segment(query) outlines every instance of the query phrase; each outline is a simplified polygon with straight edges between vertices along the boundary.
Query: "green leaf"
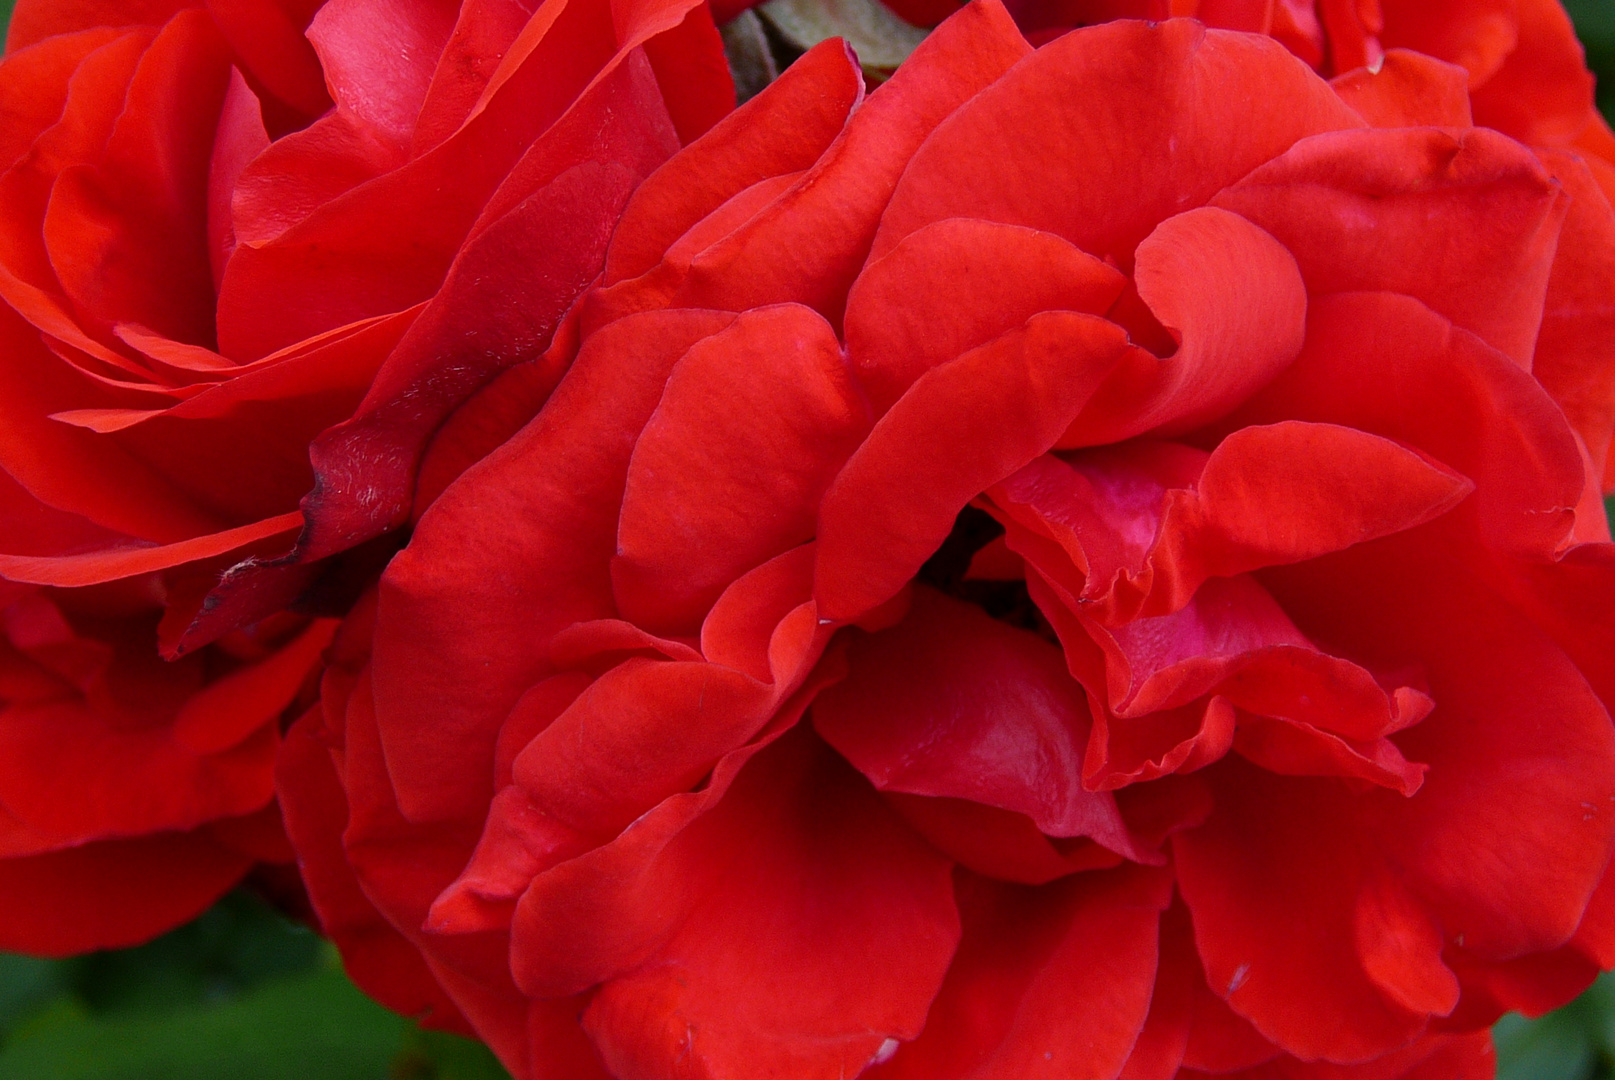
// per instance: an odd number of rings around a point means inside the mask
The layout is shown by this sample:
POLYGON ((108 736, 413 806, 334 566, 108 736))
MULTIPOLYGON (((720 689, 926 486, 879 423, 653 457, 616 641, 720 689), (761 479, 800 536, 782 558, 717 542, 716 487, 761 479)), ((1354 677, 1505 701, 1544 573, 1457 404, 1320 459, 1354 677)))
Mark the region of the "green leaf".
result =
POLYGON ((1590 1076, 1596 1056, 1594 1033, 1576 1011, 1568 1008, 1534 1021, 1515 1015, 1505 1016, 1494 1028, 1498 1065, 1497 1080, 1585 1080, 1590 1076))
POLYGON ((270 980, 232 1001, 161 1013, 90 1014, 64 999, 18 1030, 0 1053, 0 1080, 213 1080, 224 1075, 236 1080, 382 1080, 399 1051, 410 1023, 368 1000, 344 976, 333 959, 310 972, 270 980))

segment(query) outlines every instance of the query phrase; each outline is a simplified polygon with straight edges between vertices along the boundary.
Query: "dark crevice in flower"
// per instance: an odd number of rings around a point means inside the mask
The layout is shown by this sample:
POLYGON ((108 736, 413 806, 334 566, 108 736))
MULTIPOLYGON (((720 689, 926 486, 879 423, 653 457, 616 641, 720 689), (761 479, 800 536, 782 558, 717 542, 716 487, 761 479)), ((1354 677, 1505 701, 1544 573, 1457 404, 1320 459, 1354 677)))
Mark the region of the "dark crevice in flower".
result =
POLYGON ((960 512, 947 539, 922 567, 916 579, 946 594, 978 606, 994 619, 1032 632, 1052 642, 1058 643, 1054 631, 1030 597, 1024 580, 1004 581, 971 579, 966 576, 976 553, 1003 534, 1004 528, 987 513, 975 507, 968 506, 960 512))

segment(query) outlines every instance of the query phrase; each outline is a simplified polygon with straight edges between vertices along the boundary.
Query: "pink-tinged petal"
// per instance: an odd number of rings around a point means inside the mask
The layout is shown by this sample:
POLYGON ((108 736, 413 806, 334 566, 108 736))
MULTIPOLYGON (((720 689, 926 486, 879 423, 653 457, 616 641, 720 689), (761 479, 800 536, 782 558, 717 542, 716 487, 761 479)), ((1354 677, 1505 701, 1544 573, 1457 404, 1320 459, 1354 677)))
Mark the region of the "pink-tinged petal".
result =
POLYGON ((894 596, 946 537, 959 511, 980 492, 1003 479, 1052 447, 1128 347, 1120 327, 1094 316, 1070 312, 1045 312, 1034 316, 1022 326, 924 374, 882 418, 827 492, 820 512, 817 598, 824 618, 851 619, 894 596))
MULTIPOLYGON (((1354 796, 1341 780, 1281 778, 1230 760, 1219 765, 1213 777, 1217 808, 1204 826, 1176 835, 1172 841, 1178 884, 1194 918, 1195 936, 1210 988, 1266 1038, 1299 1057, 1351 1063, 1366 1060, 1399 1047, 1424 1030, 1428 1011, 1412 1011, 1387 994, 1368 973, 1353 938, 1337 928, 1356 925, 1366 861, 1374 858, 1357 819, 1362 796, 1354 796), (1301 954, 1309 958, 1305 966, 1294 963, 1301 954), (1340 1016, 1351 1016, 1351 1024, 1337 1023, 1340 1016)), ((1421 972, 1440 968, 1439 950, 1422 954, 1421 972)))
POLYGON ((1304 136, 1363 124, 1322 81, 1275 42, 1250 35, 1211 30, 1187 20, 1153 25, 1124 21, 1075 31, 1046 46, 942 123, 909 165, 883 219, 873 254, 880 258, 904 237, 929 223, 951 217, 978 218, 1054 232, 1086 251, 1130 269, 1134 249, 1161 221, 1206 202, 1217 191, 1284 151, 1304 136), (1285 109, 1251 113, 1250 96, 1286 101, 1285 109), (1015 181, 1006 183, 1005 163, 1013 163, 1015 181))
POLYGON ((354 418, 322 436, 310 451, 320 482, 308 505, 312 528, 303 541, 303 558, 319 558, 402 523, 409 514, 416 467, 430 435, 459 404, 501 371, 540 354, 578 294, 599 275, 616 217, 637 183, 677 146, 647 63, 636 53, 594 85, 570 112, 537 141, 485 207, 477 230, 455 260, 443 285, 381 370, 354 418))
POLYGON ((245 70, 261 88, 305 119, 322 115, 332 104, 325 81, 331 69, 322 69, 320 59, 306 34, 307 24, 279 4, 261 0, 206 0, 205 6, 245 70))
POLYGON ((177 13, 192 5, 189 0, 20 0, 12 14, 7 35, 6 52, 12 54, 50 37, 106 27, 161 26, 177 13))
POLYGON ((1340 75, 1330 82, 1335 92, 1373 127, 1382 128, 1423 126, 1468 128, 1472 125, 1467 73, 1464 69, 1420 53, 1404 49, 1391 49, 1385 53, 1382 63, 1377 69, 1360 67, 1340 75))
POLYGON ((1416 532, 1336 554, 1306 566, 1263 572, 1301 626, 1326 620, 1331 640, 1374 663, 1421 663, 1436 707, 1428 718, 1394 737, 1407 757, 1430 765, 1425 784, 1413 799, 1373 794, 1356 812, 1400 876, 1439 918, 1447 936, 1490 960, 1556 948, 1572 936, 1615 843, 1615 737, 1605 709, 1570 659, 1542 631, 1452 556, 1416 532))
MULTIPOLYGON (((541 878, 522 905, 536 927, 549 909, 573 917, 603 908, 634 924, 648 938, 643 961, 606 982, 584 1014, 583 1024, 614 1074, 673 1079, 693 1067, 714 1080, 772 1074, 823 1080, 858 1074, 889 1040, 918 1036, 960 934, 949 865, 896 819, 857 775, 804 731, 758 754, 713 808, 618 872, 619 881, 577 883, 541 878)), ((591 918, 574 942, 590 940, 601 923, 591 918)), ((518 932, 512 952, 520 965, 526 942, 518 932)))
MULTIPOLYGON (((1189 448, 1149 443, 1059 458, 1041 457, 988 493, 995 512, 1015 526, 1016 543, 1026 528, 1061 545, 1073 566, 1087 576, 1078 593, 1086 615, 1111 625, 1179 610, 1205 580, 1300 561, 1426 523, 1453 508, 1473 490, 1473 484, 1438 463, 1386 439, 1342 426, 1293 422, 1242 427, 1223 440, 1208 458, 1189 448)), ((1041 571, 1059 577, 1059 569, 1034 556, 1041 571)))
POLYGON ((306 34, 318 55, 326 83, 339 107, 386 140, 407 148, 439 59, 456 22, 457 5, 449 0, 326 0, 315 17, 306 34))
POLYGON ((1103 689, 1112 712, 1125 717, 1183 705, 1218 686, 1225 679, 1269 651, 1289 649, 1311 650, 1311 645, 1267 591, 1250 575, 1209 579, 1186 606, 1169 615, 1139 619, 1108 628, 1083 618, 1084 627, 1106 653, 1106 684, 1103 689))
POLYGON ((1313 302, 1306 346, 1294 365, 1230 420, 1230 427, 1297 419, 1361 429, 1413 447, 1476 482, 1476 492, 1457 513, 1477 515, 1487 543, 1505 551, 1551 555, 1565 546, 1582 495, 1584 475, 1581 453, 1561 411, 1529 374, 1473 336, 1410 297, 1379 293, 1332 296, 1313 302))
POLYGON ((67 587, 75 587, 125 578, 235 551, 271 538, 284 537, 289 541, 303 526, 302 512, 294 511, 247 525, 168 544, 139 546, 126 543, 92 552, 58 555, 22 555, 0 554, 0 573, 15 581, 67 587))
POLYGON ((644 314, 613 325, 591 337, 544 411, 532 424, 450 487, 421 520, 410 545, 389 566, 380 603, 387 614, 375 645, 388 761, 405 814, 425 818, 478 810, 492 794, 491 755, 499 725, 519 697, 548 671, 547 638, 573 622, 615 615, 608 572, 633 442, 654 410, 673 364, 695 342, 729 325, 733 315, 678 311, 644 314), (502 527, 505 520, 530 523, 520 531, 502 527), (466 684, 462 672, 475 669, 480 677, 466 684))
POLYGON ((892 193, 916 149, 947 116, 1000 77, 1027 54, 1029 48, 1000 4, 978 0, 938 27, 848 121, 844 130, 795 187, 741 228, 699 254, 674 300, 685 305, 738 310, 793 300, 813 306, 839 327, 848 290, 862 265, 892 193), (781 250, 792 252, 790 261, 777 257, 781 250))
POLYGON ((1538 151, 1544 164, 1571 195, 1570 208, 1554 259, 1532 371, 1569 418, 1591 453, 1595 478, 1602 479, 1608 460, 1608 449, 1615 434, 1615 310, 1615 213, 1586 163, 1563 151, 1538 151))
POLYGON ((846 315, 847 351, 878 415, 883 413, 925 372, 999 336, 1041 311, 1064 310, 1105 314, 1127 284, 1122 274, 1053 234, 969 219, 951 219, 931 224, 904 238, 891 252, 867 265, 850 290, 846 315))
POLYGON ((1308 139, 1217 196, 1213 203, 1239 213, 1271 233, 1295 255, 1310 293, 1387 290, 1414 297, 1528 368, 1536 341, 1551 266, 1569 200, 1526 148, 1484 128, 1459 131, 1417 128, 1339 132, 1308 139))
POLYGON ((803 171, 815 163, 841 130, 851 109, 862 98, 862 76, 841 45, 828 41, 813 48, 783 72, 781 77, 648 178, 627 204, 608 254, 603 284, 609 286, 651 271, 679 237, 738 193, 770 177, 803 171))
POLYGON ((1108 1078, 1118 1075, 1144 1027, 1156 981, 1159 923, 1171 896, 1170 876, 1160 870, 1128 869, 1081 875, 1035 889, 960 875, 960 905, 964 928, 960 948, 918 1041, 898 1048, 890 1063, 867 1072, 871 1080, 1009 1080, 1013 1078, 1108 1078))
POLYGON ((420 953, 384 919, 359 886, 342 848, 341 837, 348 818, 348 803, 317 711, 299 720, 286 735, 276 767, 278 800, 288 834, 297 852, 300 875, 322 932, 342 949, 345 971, 365 992, 398 1013, 419 1018, 424 1025, 467 1033, 471 1031, 426 966, 420 953))
POLYGON ((850 374, 833 330, 812 310, 795 304, 743 312, 729 328, 695 345, 673 368, 661 401, 636 444, 629 469, 612 568, 615 602, 626 618, 653 629, 680 630, 696 626, 721 592, 741 574, 813 538, 817 509, 827 487, 869 429, 867 407, 850 374))
POLYGON ((1086 791, 1080 783, 1082 755, 1091 723, 1081 687, 1068 675, 1061 650, 1031 633, 993 620, 980 609, 919 586, 909 616, 894 629, 859 639, 849 648, 850 676, 822 694, 813 709, 814 728, 880 790, 969 800, 1028 816, 1044 834, 1063 838, 1087 836, 1119 854, 1141 859, 1111 796, 1086 791))
POLYGON ((0 860, 0 946, 9 951, 56 957, 140 944, 199 915, 241 879, 252 862, 251 857, 220 844, 204 830, 190 833, 167 833, 135 839, 105 841, 29 857, 0 860))

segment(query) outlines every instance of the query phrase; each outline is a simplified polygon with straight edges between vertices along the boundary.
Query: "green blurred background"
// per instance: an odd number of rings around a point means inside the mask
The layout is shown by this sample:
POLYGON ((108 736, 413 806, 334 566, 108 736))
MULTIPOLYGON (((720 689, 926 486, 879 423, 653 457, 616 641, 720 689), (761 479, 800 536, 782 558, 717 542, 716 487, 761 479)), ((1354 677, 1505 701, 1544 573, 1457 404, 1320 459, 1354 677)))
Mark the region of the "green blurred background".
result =
MULTIPOLYGON (((58 961, 0 954, 0 1080, 344 1080, 503 1080, 508 1076, 485 1048, 474 1042, 422 1029, 368 1001, 346 978, 333 948, 246 892, 236 892, 194 922, 142 947, 58 961)), ((1508 1016, 1496 1028, 1500 1080, 1615 1080, 1615 976, 1605 976, 1574 1004, 1538 1021, 1508 1016)), ((1615 0, 1567 0, 1600 81, 1599 101, 1606 115, 1615 116, 1615 0)), ((0 29, 8 20, 14 0, 0 0, 0 29)), ((1606 504, 1615 522, 1615 499, 1606 504)))

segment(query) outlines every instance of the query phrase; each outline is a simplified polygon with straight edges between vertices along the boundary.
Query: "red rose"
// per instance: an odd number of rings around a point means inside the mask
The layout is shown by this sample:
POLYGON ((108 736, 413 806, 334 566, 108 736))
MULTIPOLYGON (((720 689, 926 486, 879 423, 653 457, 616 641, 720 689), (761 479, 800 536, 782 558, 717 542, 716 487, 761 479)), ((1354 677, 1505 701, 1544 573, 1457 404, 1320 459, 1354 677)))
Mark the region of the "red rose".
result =
POLYGON ((0 949, 52 956, 136 944, 195 916, 240 880, 255 861, 292 862, 271 797, 281 714, 303 694, 336 627, 335 621, 278 617, 168 664, 157 657, 155 645, 162 591, 151 578, 87 589, 53 590, 0 583, 0 949))
MULTIPOLYGON (((1195 17, 1212 27, 1270 34, 1323 75, 1338 75, 1381 63, 1387 49, 1412 49, 1466 69, 1476 125, 1492 127, 1531 145, 1575 146, 1598 160, 1592 164, 1607 194, 1615 190, 1615 151, 1615 138, 1593 104, 1593 82, 1572 24, 1558 0, 1009 0, 1007 7, 1034 43, 1048 41, 1071 28, 1127 18, 1160 20, 1175 16, 1195 17)), ((958 0, 882 0, 901 17, 919 26, 933 25, 959 7, 958 0)), ((717 6, 720 22, 752 5, 742 3, 717 6)))
POLYGON ((450 409, 506 366, 542 353, 562 312, 599 271, 611 226, 637 181, 733 106, 716 31, 696 0, 645 0, 620 6, 529 0, 150 0, 21 1, 0 72, 6 108, 0 135, 0 468, 6 475, 4 515, 34 518, 28 530, 0 529, 0 574, 15 581, 72 587, 165 569, 169 596, 162 643, 172 656, 281 607, 312 586, 323 559, 407 521, 421 448, 450 409))
POLYGON ((289 735, 278 786, 313 900, 363 984, 395 1006, 464 1017, 520 1077, 844 1077, 1480 1076, 1491 1070, 1487 1026, 1506 1008, 1536 1013, 1569 999, 1615 957, 1605 870, 1615 838, 1615 557, 1598 492, 1615 417, 1610 378, 1615 216, 1584 161, 1473 127, 1464 73, 1417 53, 1391 53, 1377 74, 1332 86, 1269 39, 1179 21, 1079 29, 1033 53, 999 5, 981 0, 945 23, 867 102, 855 59, 828 42, 645 181, 616 227, 603 278, 568 318, 570 370, 536 411, 514 370, 466 407, 516 433, 442 491, 345 635, 322 701, 289 735))

